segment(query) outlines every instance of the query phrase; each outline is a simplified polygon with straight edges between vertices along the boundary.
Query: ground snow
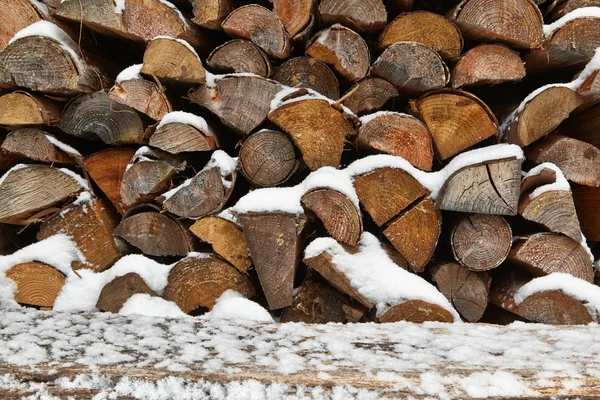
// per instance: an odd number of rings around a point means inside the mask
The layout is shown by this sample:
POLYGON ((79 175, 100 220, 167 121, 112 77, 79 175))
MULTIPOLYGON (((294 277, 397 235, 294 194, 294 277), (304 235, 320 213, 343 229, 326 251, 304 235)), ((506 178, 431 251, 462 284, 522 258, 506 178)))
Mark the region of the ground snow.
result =
POLYGON ((203 316, 209 319, 230 319, 235 321, 242 320, 247 320, 263 322, 275 322, 269 312, 257 303, 247 299, 238 292, 231 290, 226 290, 217 300, 212 310, 203 316))
POLYGON ((160 297, 152 296, 145 293, 139 293, 131 296, 123 305, 119 312, 122 315, 131 315, 133 314, 151 317, 168 317, 172 318, 181 317, 190 317, 182 311, 177 304, 171 301, 168 301, 160 297))

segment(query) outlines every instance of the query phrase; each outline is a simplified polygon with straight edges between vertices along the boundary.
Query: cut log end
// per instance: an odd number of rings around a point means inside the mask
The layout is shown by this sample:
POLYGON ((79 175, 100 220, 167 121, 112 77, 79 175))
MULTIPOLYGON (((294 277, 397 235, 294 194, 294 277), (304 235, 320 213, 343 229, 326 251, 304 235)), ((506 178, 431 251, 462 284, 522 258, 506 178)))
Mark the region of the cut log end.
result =
POLYGON ((65 276, 57 270, 50 266, 39 262, 28 262, 15 265, 6 272, 6 277, 15 283, 17 290, 14 298, 16 302, 25 305, 43 308, 52 308, 57 297, 64 285, 66 280, 65 276))
POLYGON ((180 84, 196 85, 205 83, 206 74, 201 62, 196 53, 186 45, 174 39, 168 38, 156 38, 149 43, 144 54, 143 62, 142 73, 166 80, 173 83, 180 84))
POLYGON ((96 306, 96 307, 102 311, 117 313, 132 295, 136 294, 148 294, 152 296, 158 296, 146 283, 138 273, 129 273, 122 276, 117 277, 105 285, 100 293, 96 306))
POLYGON ((438 305, 420 300, 410 300, 394 306, 388 310, 379 318, 379 322, 383 323, 404 321, 413 323, 434 322, 454 322, 454 319, 451 313, 438 305))
POLYGON ((496 44, 486 44, 477 46, 461 56, 459 60, 452 69, 451 78, 451 86, 454 88, 469 87, 519 81, 525 77, 526 71, 518 52, 512 50, 504 45, 496 44))
POLYGON ((339 84, 336 77, 326 64, 312 57, 295 57, 285 62, 279 66, 273 75, 273 79, 287 86, 298 88, 308 88, 316 91, 331 99, 339 99, 339 84))

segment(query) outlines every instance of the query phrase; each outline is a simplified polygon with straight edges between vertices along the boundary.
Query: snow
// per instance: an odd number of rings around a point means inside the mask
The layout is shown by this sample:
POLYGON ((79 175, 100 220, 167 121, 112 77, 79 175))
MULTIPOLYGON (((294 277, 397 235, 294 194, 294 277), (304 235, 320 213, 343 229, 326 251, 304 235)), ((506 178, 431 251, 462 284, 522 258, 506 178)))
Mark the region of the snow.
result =
POLYGON ((61 150, 67 153, 72 154, 78 156, 83 156, 81 155, 82 154, 72 147, 60 141, 54 137, 46 134, 45 136, 48 141, 61 150))
POLYGON ((162 298, 143 293, 138 293, 130 297, 123 305, 119 312, 122 315, 131 315, 133 314, 151 317, 167 317, 171 318, 184 317, 189 317, 174 302, 168 301, 162 298))
POLYGON ((600 70, 600 47, 597 48, 593 57, 586 65, 582 72, 580 73, 578 77, 569 84, 570 88, 576 91, 592 73, 596 71, 600 70))
POLYGON ((78 205, 83 204, 89 202, 92 198, 92 194, 88 191, 84 191, 80 193, 76 199, 72 204, 74 205, 78 205))
POLYGON ((48 17, 50 15, 48 7, 43 3, 37 0, 29 0, 29 1, 44 17, 48 17))
POLYGON ((46 37, 59 43, 64 50, 67 51, 74 61, 75 62, 79 62, 79 56, 77 52, 78 46, 72 38, 64 31, 56 25, 54 23, 42 20, 34 23, 19 31, 9 41, 8 45, 19 39, 27 37, 36 36, 46 37))
POLYGON ((326 101, 329 105, 335 105, 341 107, 344 113, 353 117, 358 118, 349 108, 338 102, 329 98, 314 90, 309 88, 293 88, 283 85, 283 89, 278 92, 270 103, 270 112, 282 106, 299 101, 314 99, 326 101), (308 92, 307 94, 300 96, 288 99, 284 101, 283 99, 290 94, 299 90, 303 90, 308 92))
POLYGON ((178 16, 185 26, 185 27, 190 28, 190 26, 187 20, 180 11, 177 7, 170 2, 166 0, 157 0, 161 3, 172 9, 178 16))
POLYGON ((2 184, 7 177, 8 177, 11 172, 28 167, 28 165, 24 164, 17 164, 4 173, 0 178, 0 185, 2 185, 2 184))
POLYGON ((546 162, 539 165, 533 168, 522 177, 525 178, 538 175, 545 169, 549 169, 554 171, 556 179, 554 183, 542 185, 536 188, 528 197, 532 200, 544 193, 551 191, 562 190, 570 191, 570 186, 567 180, 562 172, 559 167, 552 163, 546 162))
POLYGON ((191 126, 195 128, 204 133, 212 135, 204 118, 198 116, 191 113, 180 111, 174 111, 166 114, 162 119, 156 128, 158 130, 163 126, 169 123, 177 123, 186 124, 191 126))
POLYGON ((115 82, 118 83, 129 80, 141 80, 145 79, 141 75, 141 70, 144 64, 136 64, 126 68, 117 75, 115 82))
POLYGON ((553 23, 548 25, 544 25, 543 30, 545 37, 549 37, 556 31, 572 21, 581 18, 600 18, 600 7, 583 7, 574 10, 568 13, 558 20, 553 23))
POLYGON ((398 116, 404 116, 412 118, 414 118, 414 117, 408 114, 392 111, 377 111, 377 112, 365 115, 359 118, 360 121, 362 125, 364 125, 371 121, 373 119, 379 116, 385 115, 398 116))
POLYGON ((213 74, 208 71, 205 71, 206 76, 205 77, 205 85, 210 88, 216 87, 217 81, 227 78, 232 77, 254 77, 262 79, 267 79, 259 75, 252 73, 243 72, 239 73, 219 74, 213 74))
POLYGON ((125 1, 127 0, 113 0, 115 4, 115 13, 120 14, 122 14, 125 8, 125 1))
MULTIPOLYGON (((160 35, 155 37, 152 39, 166 39, 176 41, 176 42, 181 44, 188 48, 190 51, 198 60, 201 64, 201 60, 196 50, 192 47, 190 43, 185 40, 168 36, 164 36, 160 35)), ((176 6, 170 5, 174 8, 176 6)))
POLYGON ((331 30, 331 28, 326 28, 318 33, 318 37, 317 40, 319 44, 325 45, 331 30))
POLYGON ((59 170, 65 174, 69 176, 77 182, 80 186, 86 190, 91 190, 88 181, 76 173, 68 169, 64 168, 60 168, 59 170))
POLYGON ((536 293, 545 291, 558 290, 578 300, 584 304, 596 322, 600 315, 600 287, 566 273, 553 273, 546 276, 533 279, 518 290, 514 297, 515 301, 517 305, 523 302, 530 296, 536 293))
POLYGON ((420 277, 397 266, 381 246, 379 240, 372 234, 366 232, 362 235, 359 245, 359 251, 354 254, 348 253, 338 242, 331 238, 319 238, 310 243, 305 250, 305 258, 311 258, 325 252, 332 256, 332 262, 336 265, 337 269, 345 275, 356 290, 376 306, 378 318, 393 306, 411 300, 420 300, 438 305, 451 313, 454 318, 455 322, 461 322, 460 317, 446 298, 432 285, 420 277))
POLYGON ((238 292, 231 290, 226 290, 217 300, 213 308, 209 313, 205 314, 205 317, 209 319, 229 319, 237 321, 240 320, 246 320, 264 322, 275 322, 269 312, 257 303, 247 299, 238 292))

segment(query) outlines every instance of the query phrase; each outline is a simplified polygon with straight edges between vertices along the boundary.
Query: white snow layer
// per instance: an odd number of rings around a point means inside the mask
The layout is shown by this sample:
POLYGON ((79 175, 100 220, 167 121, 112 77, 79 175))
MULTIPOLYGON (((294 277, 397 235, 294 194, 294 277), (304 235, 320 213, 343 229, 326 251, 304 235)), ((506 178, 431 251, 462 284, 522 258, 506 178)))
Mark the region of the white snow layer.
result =
POLYGON ((17 164, 4 173, 0 178, 0 185, 2 185, 2 184, 6 178, 10 175, 11 172, 28 167, 28 165, 24 164, 17 164))
POLYGON ((72 147, 60 141, 54 137, 46 134, 45 136, 48 141, 61 150, 67 153, 72 154, 78 156, 82 156, 80 155, 82 154, 72 147))
POLYGON ((240 73, 218 74, 213 74, 208 71, 205 71, 205 85, 210 88, 214 88, 219 80, 231 77, 254 77, 262 79, 268 79, 253 73, 242 72, 240 73))
POLYGON ((174 111, 166 114, 162 119, 156 128, 157 130, 166 124, 171 123, 177 123, 186 124, 191 126, 199 130, 204 133, 210 134, 212 135, 204 118, 191 113, 180 111, 174 111))
POLYGON ((181 21, 182 21, 186 28, 190 28, 190 26, 187 20, 176 6, 170 2, 166 0, 157 0, 161 3, 172 9, 178 16, 181 21))
POLYGON ((60 168, 59 170, 70 177, 78 184, 83 188, 86 190, 90 190, 90 186, 88 181, 76 173, 68 169, 64 168, 60 168))
POLYGON ((539 165, 533 168, 522 177, 524 178, 539 175, 543 169, 550 169, 554 171, 556 178, 555 182, 543 185, 536 188, 528 197, 532 200, 542 194, 550 191, 563 190, 570 191, 570 186, 567 180, 562 172, 559 167, 552 163, 546 162, 539 165))
POLYGON ((122 14, 125 8, 125 4, 126 0, 113 0, 115 5, 115 13, 118 14, 122 14))
POLYGON ((165 39, 172 40, 187 47, 190 51, 197 59, 200 63, 202 63, 200 58, 196 50, 192 47, 190 43, 185 40, 168 36, 159 35, 159 36, 154 37, 153 40, 156 39, 165 39))
POLYGON ((561 28, 571 21, 582 18, 600 18, 600 7, 583 7, 574 10, 568 13, 553 23, 548 25, 544 25, 543 30, 545 37, 551 36, 554 32, 561 28))
POLYGON ((141 70, 144 64, 135 64, 126 68, 119 73, 116 78, 115 82, 118 83, 129 80, 141 80, 145 79, 141 75, 141 70))
POLYGON ((9 41, 9 45, 15 41, 22 38, 34 36, 39 36, 48 38, 58 42, 65 51, 67 51, 74 61, 75 63, 80 59, 77 51, 78 46, 72 38, 63 30, 52 22, 41 20, 30 25, 17 32, 9 41))
POLYGON ((275 322, 269 312, 257 303, 246 298, 236 291, 230 290, 226 290, 217 300, 213 308, 209 313, 205 314, 205 317, 209 319, 230 319, 235 321, 242 320, 247 320, 263 322, 275 322))
POLYGON ((367 114, 359 118, 360 121, 363 126, 375 118, 384 115, 396 116, 400 116, 413 118, 417 119, 413 116, 405 113, 402 113, 394 111, 379 111, 369 114, 367 114))
POLYGON ((594 55, 591 60, 587 63, 585 67, 575 80, 572 81, 569 85, 571 89, 576 90, 580 87, 587 78, 594 72, 600 70, 600 47, 596 49, 596 50, 594 55))
POLYGON ((329 98, 314 90, 309 88, 294 88, 283 85, 283 89, 278 92, 272 100, 270 104, 270 112, 284 105, 308 99, 314 99, 326 101, 329 105, 335 105, 341 107, 344 113, 357 118, 357 117, 349 108, 338 102, 329 98), (299 90, 307 91, 307 94, 289 99, 284 101, 283 99, 287 96, 299 90))
POLYGON ((379 241, 372 233, 364 232, 359 243, 359 251, 354 254, 348 253, 338 242, 331 238, 319 238, 310 243, 305 250, 305 258, 311 258, 325 252, 333 256, 333 262, 339 271, 345 275, 356 290, 376 306, 378 318, 382 315, 392 306, 411 300, 420 300, 440 306, 450 312, 454 318, 455 322, 461 322, 460 317, 447 299, 432 285, 417 275, 398 267, 381 246, 379 241))
POLYGON ((35 0, 29 0, 29 1, 44 17, 48 17, 50 15, 48 7, 43 3, 41 1, 35 0))
POLYGON ((122 315, 141 315, 151 317, 168 317, 170 318, 185 317, 189 316, 183 312, 176 303, 164 299, 160 297, 152 296, 145 293, 139 293, 131 296, 123 305, 119 312, 122 315))

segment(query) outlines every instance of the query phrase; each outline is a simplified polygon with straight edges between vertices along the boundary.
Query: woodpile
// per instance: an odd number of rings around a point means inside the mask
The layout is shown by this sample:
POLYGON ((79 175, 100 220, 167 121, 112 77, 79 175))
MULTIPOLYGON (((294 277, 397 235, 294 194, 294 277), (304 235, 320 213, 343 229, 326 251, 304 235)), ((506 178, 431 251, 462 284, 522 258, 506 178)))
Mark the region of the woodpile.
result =
POLYGON ((226 0, 10 0, 0 11, 0 285, 6 301, 40 309, 117 312, 135 296, 161 299, 194 316, 209 312, 229 289, 265 307, 277 321, 310 323, 423 321, 506 323, 519 320, 556 324, 600 323, 600 288, 595 284, 600 244, 600 2, 571 0, 465 0, 459 1, 309 0, 257 2, 226 0), (89 291, 79 307, 73 296, 89 291))

